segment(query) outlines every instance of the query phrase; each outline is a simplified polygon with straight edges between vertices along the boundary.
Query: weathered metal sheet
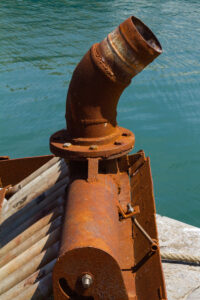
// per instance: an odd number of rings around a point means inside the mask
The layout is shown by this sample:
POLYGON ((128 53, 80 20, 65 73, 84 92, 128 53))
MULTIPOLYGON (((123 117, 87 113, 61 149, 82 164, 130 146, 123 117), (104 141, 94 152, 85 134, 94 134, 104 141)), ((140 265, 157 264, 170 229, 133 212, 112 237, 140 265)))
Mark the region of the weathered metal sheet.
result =
POLYGON ((0 176, 2 183, 3 186, 10 185, 8 184, 14 185, 18 183, 26 177, 32 173, 39 168, 53 157, 55 156, 53 155, 46 155, 44 156, 30 157, 24 158, 12 159, 4 160, 0 160, 0 176))
MULTIPOLYGON (((136 288, 138 299, 142 300, 157 299, 167 299, 161 262, 160 251, 152 251, 152 244, 137 227, 133 223, 134 247, 135 264, 134 268, 136 284, 136 288)), ((146 159, 143 154, 143 162, 141 161, 139 167, 135 168, 134 164, 130 169, 131 187, 132 205, 139 205, 140 209, 140 214, 135 218, 146 232, 157 245, 159 245, 158 240, 158 236, 156 224, 156 216, 155 203, 153 191, 152 177, 150 167, 150 162, 148 156, 146 159)))
MULTIPOLYGON (((62 217, 63 213, 63 198, 68 180, 65 176, 65 180, 61 179, 54 188, 50 188, 38 198, 33 200, 22 208, 10 215, 0 226, 0 242, 1 246, 0 251, 0 300, 25 299, 46 299, 52 294, 52 271, 59 249, 62 217)), ((6 188, 1 190, 3 197, 6 197, 6 188)), ((61 172, 66 175, 64 168, 61 172)), ((56 172, 51 176, 56 176, 56 172)))

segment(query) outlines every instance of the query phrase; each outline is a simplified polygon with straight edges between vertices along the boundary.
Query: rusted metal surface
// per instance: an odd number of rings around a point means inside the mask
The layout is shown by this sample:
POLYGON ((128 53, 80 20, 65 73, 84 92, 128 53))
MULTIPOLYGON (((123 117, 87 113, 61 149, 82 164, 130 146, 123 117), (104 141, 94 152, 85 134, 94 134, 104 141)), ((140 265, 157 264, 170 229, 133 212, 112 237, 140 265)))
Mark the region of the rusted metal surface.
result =
MULTIPOLYGON (((133 242, 132 225, 131 218, 126 219, 120 218, 119 225, 119 232, 118 232, 120 239, 119 247, 120 259, 120 266, 122 274, 126 288, 129 300, 136 300, 137 298, 135 282, 135 275, 132 271, 132 267, 134 263, 134 253, 133 242)), ((120 171, 117 176, 118 178, 117 183, 118 181, 118 190, 119 188, 118 200, 121 205, 126 212, 127 210, 127 206, 130 202, 130 181, 128 173, 124 170, 127 170, 123 164, 123 170, 120 171)), ((118 166, 121 164, 118 162, 118 166)))
POLYGON ((101 42, 92 46, 75 69, 69 86, 66 107, 66 112, 67 130, 63 130, 56 133, 51 137, 50 142, 51 151, 58 156, 73 159, 79 159, 89 157, 114 158, 127 153, 133 148, 135 139, 134 134, 126 129, 117 126, 116 116, 117 114, 116 109, 120 96, 125 88, 130 84, 132 78, 157 57, 162 51, 161 46, 156 38, 149 28, 138 19, 134 17, 130 17, 111 33, 101 42))
MULTIPOLYGON (((3 222, 0 226, 0 299, 4 300, 21 299, 46 299, 52 293, 52 280, 51 275, 53 266, 59 250, 61 227, 63 211, 63 198, 65 193, 65 189, 68 182, 68 177, 65 171, 68 168, 66 167, 60 171, 66 177, 60 180, 52 187, 28 203, 9 214, 5 217, 3 222)), ((4 187, 0 192, 3 199, 7 196, 8 187, 4 187)), ((23 188, 30 183, 29 179, 22 182, 23 188)), ((39 185, 35 185, 35 190, 41 191, 39 185)), ((57 173, 55 169, 51 176, 56 177, 57 173)), ((7 200, 3 202, 4 207, 11 200, 7 200)), ((46 169, 42 167, 42 171, 45 173, 46 169)), ((48 184, 45 186, 46 190, 49 186, 48 184)), ((35 177, 31 176, 33 182, 35 177)), ((16 190, 15 194, 20 192, 16 190)), ((20 169, 15 171, 20 172, 20 169)), ((0 215, 2 218, 2 211, 0 215)))
POLYGON ((9 156, 0 156, 0 161, 3 160, 8 160, 9 158, 9 156))
MULTIPOLYGON (((152 299, 157 300, 166 299, 164 284, 156 232, 148 230, 144 224, 146 217, 143 203, 140 197, 135 201, 133 177, 137 172, 138 168, 144 168, 146 161, 144 152, 140 151, 137 155, 127 156, 135 142, 134 134, 128 130, 118 126, 116 119, 116 109, 120 96, 125 88, 130 84, 132 78, 140 72, 162 52, 161 45, 148 27, 135 17, 131 17, 121 24, 101 42, 92 46, 75 69, 68 91, 66 106, 66 114, 67 128, 53 134, 50 139, 50 149, 56 155, 64 158, 69 161, 71 178, 65 202, 65 213, 59 257, 53 271, 54 300, 77 299, 100 300, 106 299, 121 300, 141 300, 152 299), (146 288, 147 282, 139 280, 140 272, 144 272, 147 279, 151 276, 150 287, 146 288), (131 186, 129 175, 131 175, 131 186)), ((151 193, 147 206, 149 209, 148 213, 152 218, 147 221, 149 226, 155 229, 154 208, 154 199, 151 193)), ((144 196, 151 190, 151 176, 149 172, 146 178, 140 178, 144 196)))
POLYGON ((2 184, 3 187, 10 184, 14 185, 18 183, 26 177, 32 173, 39 168, 53 157, 55 156, 53 155, 44 155, 46 156, 31 157, 14 159, 2 160, 0 160, 0 176, 2 184))
MULTIPOLYGON (((167 299, 166 294, 160 258, 157 232, 151 229, 156 229, 155 216, 155 207, 150 170, 146 165, 148 162, 143 151, 136 154, 109 161, 99 161, 98 175, 91 176, 94 180, 88 181, 88 173, 87 164, 81 163, 82 174, 76 167, 76 162, 71 165, 74 178, 69 186, 66 201, 65 215, 59 257, 53 272, 54 299, 86 299, 83 297, 91 297, 91 299, 121 299, 140 300, 153 299, 157 300, 167 299), (93 281, 90 287, 86 289, 80 284, 83 274, 90 274, 93 281), (146 167, 147 171, 139 181, 135 181, 134 177, 146 167), (144 197, 148 212, 144 211, 144 203, 140 197, 144 197), (138 184, 140 189, 138 196, 134 187, 138 184), (131 203, 135 213, 129 211, 131 203), (144 288, 147 282, 151 283, 149 288, 144 288), (117 263, 117 267, 111 263, 113 259, 117 263), (149 214, 152 219, 147 219, 149 214), (148 225, 144 226, 148 221, 148 225)), ((96 165, 93 170, 96 174, 96 165)))
MULTIPOLYGON (((167 299, 165 286, 163 280, 163 275, 160 255, 160 251, 152 251, 152 246, 148 239, 135 224, 133 224, 134 242, 135 265, 134 268, 136 276, 136 288, 138 299, 145 300, 149 299, 150 294, 152 299, 167 299)), ((133 168, 130 168, 132 203, 134 205, 139 205, 140 209, 140 213, 136 219, 151 239, 158 245, 158 236, 156 224, 156 214, 152 180, 149 158, 143 157, 143 161, 137 169, 133 168)))
MULTIPOLYGON (((59 162, 60 159, 58 157, 54 157, 44 164, 39 168, 24 179, 19 182, 10 189, 9 190, 9 197, 21 189, 26 185, 32 181, 39 176, 41 176, 42 173, 47 170, 54 165, 59 162)), ((8 193, 7 194, 8 196, 8 193)))
POLYGON ((72 141, 66 130, 62 130, 57 132, 51 136, 50 143, 51 147, 51 151, 56 154, 67 159, 75 159, 73 160, 81 159, 85 159, 89 157, 93 157, 93 158, 97 157, 107 159, 107 158, 112 159, 126 153, 130 152, 133 148, 135 142, 135 138, 133 133, 127 129, 118 127, 117 130, 118 134, 116 135, 114 139, 105 144, 101 144, 102 140, 98 138, 95 143, 91 143, 91 145, 87 144, 75 144, 71 144, 72 141), (66 148, 66 144, 71 145, 66 148), (59 137, 59 140, 56 138, 59 137))
POLYGON ((147 65, 155 59, 162 52, 160 44, 150 29, 138 19, 134 17, 131 17, 125 21, 115 30, 111 33, 100 43, 93 45, 80 62, 75 70, 68 90, 66 116, 68 131, 71 137, 79 139, 94 139, 95 142, 99 138, 106 143, 113 138, 113 134, 117 135, 116 108, 119 98, 124 89, 130 84, 131 78, 141 71, 147 65))
POLYGON ((3 202, 5 198, 7 187, 3 187, 5 188, 0 188, 0 213, 3 205, 3 202))
MULTIPOLYGON (((51 293, 53 276, 54 300, 110 300, 162 300, 167 299, 161 264, 155 217, 155 206, 149 160, 145 156, 143 150, 133 155, 127 155, 134 145, 135 135, 128 130, 117 126, 116 109, 119 98, 124 89, 130 84, 131 79, 162 52, 159 42, 150 30, 137 18, 131 16, 101 42, 92 46, 75 70, 68 90, 66 116, 67 120, 67 130, 61 130, 50 137, 50 147, 53 153, 65 159, 69 167, 70 175, 58 181, 56 175, 47 179, 52 183, 45 186, 48 192, 41 194, 44 190, 34 185, 34 195, 24 194, 28 200, 22 203, 20 187, 13 190, 14 194, 9 201, 18 205, 13 210, 6 213, 2 219, 0 234, 2 249, 0 260, 0 299, 46 299, 51 293), (65 212, 61 234, 61 218, 63 203, 65 212), (68 183, 67 194, 63 197, 68 183)), ((7 173, 1 170, 4 188, 7 183, 14 185, 40 166, 53 156, 32 158, 8 161, 0 161, 0 167, 7 168, 7 173), (11 168, 15 170, 11 175, 11 168)), ((26 182, 21 190, 25 191, 30 182, 26 182)), ((1 198, 5 197, 6 189, 2 189, 1 198)))
MULTIPOLYGON (((85 212, 94 211, 95 216, 91 218, 90 222, 94 235, 96 234, 95 225, 95 221, 98 216, 99 224, 108 222, 107 215, 113 215, 114 219, 117 224, 117 236, 114 237, 118 242, 118 249, 106 256, 111 259, 111 254, 115 255, 119 267, 121 272, 128 299, 166 299, 163 290, 165 290, 159 258, 157 253, 152 256, 146 257, 150 260, 157 260, 152 262, 150 268, 146 262, 135 272, 141 257, 138 257, 138 252, 134 252, 135 244, 144 243, 142 234, 138 231, 136 234, 132 232, 133 226, 131 218, 122 218, 118 216, 116 222, 116 216, 118 213, 118 202, 126 213, 127 205, 131 202, 130 195, 130 189, 134 193, 132 206, 138 205, 143 213, 143 203, 141 203, 140 195, 144 195, 148 201, 147 206, 151 213, 154 206, 154 200, 152 196, 152 185, 149 168, 146 168, 148 172, 142 171, 147 161, 142 151, 133 155, 120 158, 116 160, 104 161, 99 161, 98 173, 95 177, 95 180, 87 181, 88 173, 87 166, 88 162, 72 162, 70 167, 74 169, 72 173, 76 186, 77 177, 85 178, 79 181, 85 185, 92 185, 94 195, 88 204, 88 206, 83 208, 81 202, 83 198, 88 198, 88 194, 91 196, 92 191, 81 193, 79 188, 75 186, 73 193, 79 197, 76 201, 80 200, 79 206, 81 211, 75 212, 78 207, 74 202, 74 215, 79 213, 82 220, 82 225, 84 225, 84 218, 85 212), (101 194, 106 198, 101 202, 102 197, 95 192, 96 178, 102 177, 100 185, 102 183, 101 194), (109 195, 113 192, 117 200, 115 208, 113 202, 107 203, 109 195), (105 175, 110 184, 106 185, 103 178, 105 173, 111 175, 105 175), (129 170, 134 186, 130 187, 130 179, 127 170, 129 170), (145 179, 138 180, 133 177, 142 172, 140 176, 145 179), (141 277, 137 277, 139 272, 144 272, 141 277), (104 187, 106 186, 108 190, 104 195, 104 187), (149 280, 151 289, 146 286, 149 280), (115 213, 109 211, 114 207, 115 213), (140 192, 145 189, 145 195, 140 192), (102 215, 97 211, 102 209, 102 215), (100 206, 95 208, 98 202, 100 206), (89 204, 94 206, 92 209, 89 204), (150 298, 152 294, 154 298, 150 298)), ((41 247, 39 254, 31 259, 20 268, 9 274, 0 284, 0 299, 6 299, 10 300, 18 296, 27 299, 46 299, 51 294, 52 290, 51 272, 58 254, 59 243, 57 243, 46 250, 41 247), (48 282, 44 279, 48 273, 48 282)), ((40 232, 45 224, 52 224, 57 216, 62 215, 63 211, 62 206, 57 208, 58 203, 52 199, 51 201, 52 211, 49 215, 39 220, 48 210, 37 215, 40 210, 40 205, 36 210, 30 210, 29 219, 22 224, 22 230, 18 224, 16 232, 24 232, 11 242, 11 247, 8 245, 7 251, 3 251, 0 255, 5 256, 9 250, 28 242, 30 237, 30 233, 40 235, 40 232)), ((156 238, 149 229, 152 225, 151 220, 146 228, 137 214, 137 219, 151 237, 156 238)), ((87 261, 90 257, 90 265, 96 261, 96 253, 101 250, 94 248, 95 257, 88 255, 87 248, 85 254, 87 261)), ((103 268, 107 275, 109 265, 102 255, 102 259, 99 269, 103 268)), ((149 251, 150 243, 147 241, 143 248, 138 251, 145 254, 149 251)), ((102 241, 105 233, 109 237, 109 226, 102 226, 102 241)), ((116 277, 112 276, 113 287, 117 290, 116 277)), ((115 247, 116 241, 112 241, 112 236, 110 236, 110 248, 115 247)), ((97 168, 93 163, 90 172, 95 174, 97 168)), ((83 267, 83 263, 77 256, 77 264, 83 267)), ((108 297, 102 299, 118 299, 119 294, 114 298, 108 297)), ((85 241, 90 238, 82 233, 85 241)), ((78 224, 74 229, 78 236, 78 224)), ((41 202, 45 201, 42 207, 46 207, 45 198, 41 202)), ((22 217, 21 222, 27 219, 22 217)), ((26 215, 27 211, 24 210, 23 214, 26 215)), ((67 299, 67 297, 62 295, 63 299, 67 299)), ((99 243, 96 239, 96 247, 99 243)), ((112 267, 111 272, 116 271, 112 267)), ((71 299, 79 299, 70 296, 71 299)), ((70 192, 72 187, 68 187, 70 192)), ((73 210, 69 210, 70 215, 73 210)), ((72 218, 68 222, 73 222, 72 218)), ((65 237, 60 240, 63 242, 65 237)), ((104 277, 100 283, 104 281, 104 277)), ((63 286, 65 288, 66 281, 63 286)), ((145 221, 145 214, 143 218, 145 221)))
POLYGON ((101 299, 105 299, 107 294, 112 299, 128 299, 121 273, 120 267, 118 263, 119 259, 119 240, 118 231, 119 219, 117 205, 116 206, 118 191, 117 186, 110 175, 98 176, 98 181, 94 183, 88 182, 82 179, 78 179, 72 182, 68 189, 65 218, 63 226, 63 234, 61 242, 60 256, 53 273, 55 293, 57 299, 65 299, 64 293, 69 297, 73 295, 93 296, 96 300, 101 294, 101 299), (90 289, 84 289, 80 282, 81 277, 89 271, 93 279, 93 283, 90 289), (68 291, 62 287, 62 280, 65 279, 68 285, 68 291))

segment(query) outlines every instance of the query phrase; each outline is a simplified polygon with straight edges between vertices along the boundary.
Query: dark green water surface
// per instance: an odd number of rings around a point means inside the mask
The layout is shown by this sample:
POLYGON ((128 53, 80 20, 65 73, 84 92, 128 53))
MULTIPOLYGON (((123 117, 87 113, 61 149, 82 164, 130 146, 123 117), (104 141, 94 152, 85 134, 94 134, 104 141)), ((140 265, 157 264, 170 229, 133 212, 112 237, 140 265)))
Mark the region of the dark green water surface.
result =
POLYGON ((133 79, 132 83, 122 95, 118 109, 118 123, 134 132, 136 137, 136 150, 143 149, 151 159, 157 209, 159 213, 196 225, 200 226, 200 48, 200 1, 165 0, 115 1, 22 1, 0 0, 0 6, 0 155, 8 155, 12 158, 48 154, 49 150, 49 136, 55 131, 65 127, 65 101, 68 85, 74 68, 84 54, 92 44, 101 40, 120 23, 132 14, 140 18, 155 32, 163 47, 164 53, 141 73, 133 79))

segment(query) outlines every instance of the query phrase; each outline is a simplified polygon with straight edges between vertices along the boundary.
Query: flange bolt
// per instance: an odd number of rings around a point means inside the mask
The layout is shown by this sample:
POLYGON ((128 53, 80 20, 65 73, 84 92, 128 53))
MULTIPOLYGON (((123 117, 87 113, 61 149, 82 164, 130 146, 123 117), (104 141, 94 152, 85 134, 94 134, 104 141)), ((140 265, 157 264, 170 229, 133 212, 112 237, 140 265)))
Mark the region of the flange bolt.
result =
POLYGON ((98 148, 98 146, 96 145, 92 145, 88 148, 91 150, 97 150, 98 148))
POLYGON ((88 274, 84 274, 81 279, 83 287, 86 289, 87 289, 92 285, 93 281, 92 277, 90 277, 92 276, 88 274))
POLYGON ((71 146, 73 144, 69 143, 64 143, 63 146, 65 148, 67 148, 71 146))

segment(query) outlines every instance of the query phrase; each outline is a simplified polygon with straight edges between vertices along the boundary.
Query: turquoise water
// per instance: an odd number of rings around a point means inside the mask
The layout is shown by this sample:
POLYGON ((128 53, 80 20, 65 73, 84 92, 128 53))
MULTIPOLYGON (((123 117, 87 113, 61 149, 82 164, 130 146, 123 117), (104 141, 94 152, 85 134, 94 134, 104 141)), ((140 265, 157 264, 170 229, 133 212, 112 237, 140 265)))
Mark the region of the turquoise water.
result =
POLYGON ((134 132, 136 136, 136 150, 143 149, 151 159, 157 209, 159 213, 196 225, 200 226, 200 85, 200 56, 200 1, 184 1, 180 0, 166 1, 150 0, 130 1, 31 1, 1 0, 0 7, 0 155, 8 155, 12 158, 45 154, 49 153, 49 136, 57 130, 65 127, 65 101, 68 85, 73 71, 77 63, 92 44, 101 40, 120 23, 132 14, 140 18, 155 32, 163 47, 164 52, 156 61, 136 77, 121 97, 118 109, 118 123, 134 132))

